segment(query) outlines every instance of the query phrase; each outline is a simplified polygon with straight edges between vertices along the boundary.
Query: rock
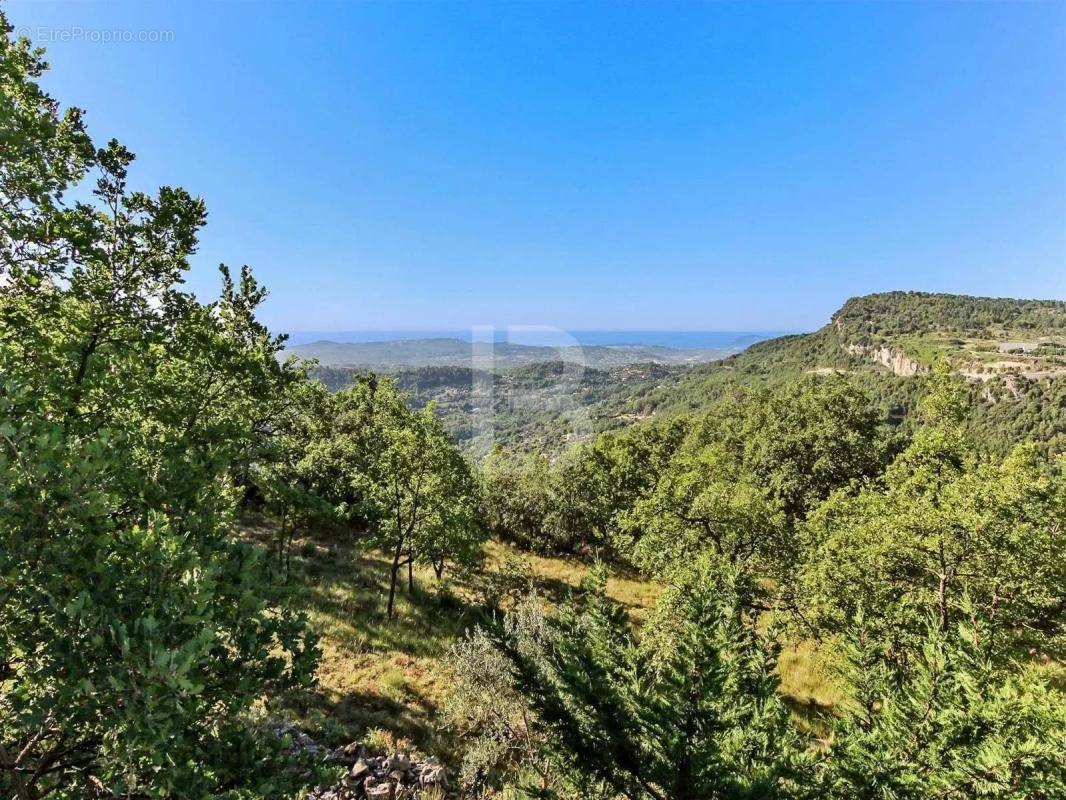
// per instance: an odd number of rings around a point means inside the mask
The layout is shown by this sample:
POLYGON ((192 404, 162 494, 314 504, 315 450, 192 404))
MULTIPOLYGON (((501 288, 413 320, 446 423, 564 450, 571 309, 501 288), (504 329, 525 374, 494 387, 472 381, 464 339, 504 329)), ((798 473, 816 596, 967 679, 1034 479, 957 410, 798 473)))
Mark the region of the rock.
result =
POLYGON ((313 755, 320 755, 324 749, 318 745, 305 733, 295 726, 286 724, 268 726, 267 729, 280 738, 289 738, 289 743, 286 749, 287 753, 295 755, 306 753, 313 755))
POLYGON ((433 787, 441 789, 448 789, 448 783, 447 775, 443 767, 433 764, 426 764, 422 769, 419 776, 419 786, 423 788, 429 788, 433 787))
POLYGON ((418 800, 425 791, 433 791, 437 797, 443 792, 449 797, 456 797, 449 784, 446 771, 436 758, 414 759, 407 753, 393 753, 387 756, 371 756, 362 744, 356 742, 328 751, 314 743, 306 734, 292 726, 281 725, 271 728, 277 735, 290 738, 290 751, 307 752, 319 755, 325 762, 347 766, 348 772, 339 784, 328 787, 320 787, 304 796, 306 800, 418 800))
POLYGON ((358 781, 366 780, 366 779, 371 773, 371 769, 367 762, 361 758, 359 758, 352 767, 349 773, 349 778, 358 781))
POLYGON ((330 761, 347 766, 351 766, 366 755, 364 745, 357 743, 351 743, 332 751, 328 757, 330 761))

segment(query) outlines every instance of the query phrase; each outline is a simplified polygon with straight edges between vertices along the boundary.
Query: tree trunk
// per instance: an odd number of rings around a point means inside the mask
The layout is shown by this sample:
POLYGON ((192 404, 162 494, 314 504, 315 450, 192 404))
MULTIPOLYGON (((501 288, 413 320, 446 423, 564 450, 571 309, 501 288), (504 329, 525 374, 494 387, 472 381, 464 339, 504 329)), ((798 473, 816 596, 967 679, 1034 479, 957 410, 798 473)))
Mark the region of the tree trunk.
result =
POLYGON ((414 588, 413 573, 413 556, 409 555, 407 563, 408 571, 408 591, 409 595, 413 593, 414 588))
POLYGON ((391 569, 390 589, 387 608, 387 616, 390 620, 394 618, 395 612, 395 602, 396 588, 399 565, 395 560, 391 569))
POLYGON ((286 541, 285 558, 285 581, 287 585, 291 576, 291 560, 292 544, 295 533, 296 522, 295 519, 290 527, 286 541))
POLYGON ((287 509, 282 508, 278 535, 277 554, 277 567, 279 572, 282 572, 283 562, 284 546, 286 539, 286 532, 288 517, 287 509))
POLYGON ((400 558, 402 550, 402 539, 397 544, 395 548, 390 573, 390 589, 387 608, 387 615, 390 620, 394 618, 395 612, 395 601, 396 589, 400 565, 400 558))
POLYGON ((938 607, 940 619, 939 629, 944 632, 947 628, 948 616, 947 602, 946 598, 947 594, 947 574, 941 573, 939 577, 938 596, 938 607))

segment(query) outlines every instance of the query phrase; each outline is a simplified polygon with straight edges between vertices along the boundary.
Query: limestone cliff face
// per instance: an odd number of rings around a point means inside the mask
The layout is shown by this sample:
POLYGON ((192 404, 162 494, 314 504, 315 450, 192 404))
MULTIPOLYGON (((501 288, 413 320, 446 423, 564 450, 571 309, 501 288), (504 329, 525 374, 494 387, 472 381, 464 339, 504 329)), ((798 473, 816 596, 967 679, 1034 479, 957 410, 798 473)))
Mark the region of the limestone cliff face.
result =
POLYGON ((917 375, 927 371, 927 368, 916 360, 908 357, 901 350, 894 350, 886 346, 875 347, 858 344, 849 344, 846 349, 853 354, 868 357, 875 362, 891 370, 895 375, 907 377, 917 375))

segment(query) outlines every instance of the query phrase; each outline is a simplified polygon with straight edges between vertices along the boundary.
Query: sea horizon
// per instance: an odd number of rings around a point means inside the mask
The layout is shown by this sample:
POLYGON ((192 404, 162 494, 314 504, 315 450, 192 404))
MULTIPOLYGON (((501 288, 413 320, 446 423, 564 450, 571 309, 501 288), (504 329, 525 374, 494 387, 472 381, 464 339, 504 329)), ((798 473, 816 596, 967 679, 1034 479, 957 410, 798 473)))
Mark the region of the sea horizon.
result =
POLYGON ((345 331, 290 331, 287 345, 298 345, 321 341, 344 343, 390 342, 423 339, 456 339, 467 342, 488 340, 490 334, 494 342, 508 342, 522 345, 558 347, 571 345, 590 346, 656 346, 680 349, 722 349, 743 348, 759 341, 790 334, 796 331, 652 330, 598 329, 573 330, 536 326, 518 326, 495 328, 480 326, 476 328, 416 330, 412 329, 345 331))

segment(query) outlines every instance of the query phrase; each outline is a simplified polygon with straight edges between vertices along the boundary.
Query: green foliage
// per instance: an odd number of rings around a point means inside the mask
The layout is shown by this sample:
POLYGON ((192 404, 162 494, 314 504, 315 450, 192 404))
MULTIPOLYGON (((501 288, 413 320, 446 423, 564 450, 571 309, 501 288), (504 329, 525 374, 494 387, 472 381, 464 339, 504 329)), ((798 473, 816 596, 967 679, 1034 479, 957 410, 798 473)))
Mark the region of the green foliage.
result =
POLYGON ((1066 302, 1047 300, 1022 300, 897 291, 851 298, 833 317, 833 323, 848 333, 883 336, 940 331, 977 335, 998 330, 1015 330, 1056 335, 1066 331, 1066 302))
POLYGON ((661 425, 636 426, 622 432, 603 434, 587 447, 575 448, 554 461, 542 455, 509 452, 497 447, 482 464, 484 507, 483 512, 493 534, 534 552, 587 554, 613 549, 615 537, 622 531, 625 516, 637 500, 651 490, 661 470, 682 439, 686 427, 674 420, 661 425))
POLYGON ((698 571, 663 603, 662 615, 652 626, 669 627, 670 636, 653 639, 661 647, 645 647, 634 637, 624 612, 605 598, 602 576, 592 576, 580 601, 552 620, 547 646, 532 656, 504 631, 497 639, 499 649, 512 664, 514 684, 547 733, 547 749, 582 796, 642 798, 737 798, 806 796, 805 781, 814 766, 776 693, 775 648, 772 638, 758 632, 750 613, 751 583, 738 573, 698 571))
POLYGON ((549 519, 554 509, 551 498, 550 465, 544 457, 510 454, 497 447, 483 463, 481 472, 483 491, 483 513, 492 535, 532 551, 552 552, 558 545, 549 519))
POLYGON ((1066 698, 1036 669, 1015 663, 999 664, 988 656, 985 640, 993 633, 986 628, 964 625, 944 630, 936 618, 929 618, 923 627, 922 644, 913 662, 905 669, 886 657, 876 634, 870 635, 860 614, 849 627, 841 670, 850 698, 833 730, 833 740, 823 776, 823 797, 907 800, 932 797, 987 798, 1038 800, 1062 797, 1066 789, 1066 698))
POLYGON ((666 575, 677 565, 687 564, 709 550, 718 557, 738 566, 758 568, 769 558, 784 555, 788 548, 788 532, 780 505, 768 489, 754 481, 719 444, 683 449, 659 478, 654 491, 636 504, 627 521, 632 537, 625 549, 639 566, 653 574, 666 575))
POLYGON ((360 469, 347 468, 339 474, 359 481, 371 522, 370 542, 392 556, 388 615, 392 617, 399 570, 405 564, 410 569, 417 560, 431 565, 441 579, 447 560, 469 562, 477 557, 485 535, 476 514, 478 486, 468 465, 446 434, 432 406, 412 412, 389 379, 370 376, 338 396, 342 409, 338 419, 346 437, 332 437, 326 449, 352 451, 364 461, 360 469))
POLYGON ((964 596, 969 598, 968 613, 976 613, 994 634, 986 644, 1011 651, 1024 644, 1044 648, 1061 646, 1062 627, 1061 600, 1066 594, 1066 572, 1061 555, 1066 544, 1066 518, 1062 504, 1062 475, 1041 462, 1033 448, 1021 448, 1004 460, 980 458, 970 453, 957 429, 937 427, 922 431, 886 472, 883 481, 852 497, 836 496, 816 512, 809 527, 808 560, 800 580, 805 605, 818 626, 830 631, 842 631, 861 604, 868 608, 868 624, 879 629, 883 643, 904 658, 916 647, 922 619, 933 613, 944 630, 962 620, 964 596))
POLYGON ((279 552, 285 552, 297 524, 340 525, 365 532, 367 542, 392 556, 389 616, 393 615, 400 568, 409 566, 409 579, 415 563, 431 564, 439 580, 443 578, 447 563, 469 564, 479 557, 485 531, 478 517, 478 486, 466 461, 445 433, 432 406, 412 411, 392 380, 366 372, 343 390, 330 394, 320 383, 305 383, 292 393, 281 422, 274 431, 272 458, 254 476, 270 507, 281 515, 279 552))
POLYGON ((298 530, 313 524, 325 526, 348 520, 349 497, 337 498, 335 486, 326 485, 316 468, 318 464, 315 459, 318 447, 332 435, 331 424, 335 402, 321 384, 302 380, 291 386, 281 397, 272 425, 254 465, 249 465, 247 480, 251 485, 248 490, 257 492, 267 508, 279 518, 277 541, 277 561, 288 576, 291 559, 291 542, 298 530))
MULTIPOLYGON (((605 420, 589 421, 588 412, 616 395, 629 394, 685 369, 677 366, 669 367, 653 363, 621 366, 603 370, 555 360, 487 371, 460 366, 433 366, 399 369, 393 376, 398 388, 408 395, 409 404, 418 409, 434 402, 447 431, 465 451, 480 458, 488 455, 496 444, 511 450, 552 454, 563 452, 568 441, 586 436, 590 424, 597 429, 604 427, 605 420), (482 426, 480 415, 487 411, 491 401, 491 432, 482 426)), ((355 367, 315 365, 309 373, 332 391, 338 391, 357 381, 364 371, 355 367)))
POLYGON ((1031 653, 1061 654, 1066 484, 1060 471, 1030 445, 1001 458, 985 455, 966 437, 970 392, 945 369, 922 381, 927 393, 916 404, 923 422, 911 441, 884 466, 896 448, 863 394, 842 379, 806 380, 777 389, 730 394, 702 419, 683 424, 652 470, 640 455, 627 471, 640 428, 603 438, 582 452, 586 474, 620 478, 591 486, 627 486, 612 496, 612 504, 632 503, 619 519, 635 562, 669 580, 655 614, 636 636, 627 617, 594 581, 581 599, 550 621, 546 642, 532 651, 504 633, 496 643, 511 665, 512 700, 524 699, 539 748, 553 769, 539 792, 597 797, 867 797, 871 798, 978 797, 1044 798, 1061 795, 1065 771, 1062 734, 1066 700, 1045 671, 1030 664, 1031 653), (779 703, 775 670, 780 632, 772 626, 761 633, 752 610, 765 607, 767 589, 780 589, 796 629, 822 637, 827 653, 840 653, 838 686, 847 698, 831 723, 828 747, 817 756, 796 733, 779 703))
POLYGON ((276 359, 282 342, 269 336, 253 315, 264 294, 245 268, 236 282, 224 268, 220 300, 204 305, 178 288, 205 216, 204 204, 181 189, 163 187, 155 196, 126 189, 131 154, 115 141, 94 152, 76 110, 63 113, 33 82, 44 70, 40 52, 5 35, 0 46, 0 94, 3 156, 0 160, 0 496, 0 795, 17 798, 119 796, 198 798, 239 790, 259 796, 279 796, 288 780, 269 736, 248 731, 247 713, 258 696, 310 682, 317 653, 300 616, 286 611, 256 550, 233 540, 230 524, 239 494, 231 478, 252 460, 274 407, 260 399, 283 395, 302 375, 276 359), (65 205, 62 195, 92 169, 98 175, 92 199, 65 205))
POLYGON ((770 391, 733 392, 725 397, 692 424, 691 430, 669 460, 662 464, 651 489, 638 498, 624 516, 622 547, 642 568, 663 575, 675 564, 690 561, 709 549, 735 565, 745 564, 763 576, 782 576, 796 559, 792 523, 835 490, 847 488, 880 472, 887 452, 887 439, 868 398, 843 379, 807 379, 770 391))
POLYGON ((776 392, 755 395, 746 406, 739 430, 731 436, 742 451, 741 460, 746 470, 778 500, 789 518, 801 517, 836 490, 879 473, 885 466, 888 442, 880 417, 870 397, 841 375, 824 378, 807 378, 786 385, 776 392))
MULTIPOLYGON (((498 791, 505 785, 531 780, 542 790, 550 788, 562 789, 565 779, 544 756, 548 732, 528 707, 526 701, 512 683, 511 665, 484 628, 478 627, 454 645, 450 653, 451 679, 442 711, 445 723, 462 738, 464 751, 460 779, 465 791, 472 794, 488 790, 498 791)), ((525 657, 539 662, 543 658, 548 632, 544 611, 534 598, 526 598, 505 617, 502 624, 512 646, 525 657)))

